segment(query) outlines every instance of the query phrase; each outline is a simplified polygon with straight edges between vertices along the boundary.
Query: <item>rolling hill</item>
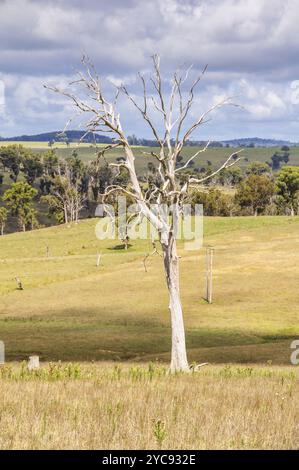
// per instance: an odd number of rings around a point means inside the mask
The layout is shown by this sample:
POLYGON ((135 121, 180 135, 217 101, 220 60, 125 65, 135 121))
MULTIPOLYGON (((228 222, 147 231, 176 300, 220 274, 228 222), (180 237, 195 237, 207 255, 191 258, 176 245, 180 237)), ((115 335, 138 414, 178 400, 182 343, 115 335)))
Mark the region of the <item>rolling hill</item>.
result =
MULTIPOLYGON (((33 353, 40 355, 43 360, 93 360, 142 361, 158 359, 169 361, 170 333, 167 295, 160 256, 149 258, 148 273, 144 272, 143 257, 152 248, 147 240, 134 241, 130 250, 120 250, 118 240, 98 241, 95 236, 96 219, 90 219, 71 226, 63 225, 29 232, 6 235, 0 238, 0 323, 1 339, 6 343, 7 360, 23 359, 33 353), (16 275, 22 280, 24 291, 16 290, 16 275), (97 252, 102 252, 101 266, 96 267, 97 252), (47 246, 50 254, 47 258, 47 246)), ((185 251, 180 244, 182 298, 184 307, 189 359, 202 362, 247 362, 289 364, 290 343, 299 333, 298 309, 299 241, 299 217, 244 217, 240 218, 204 218, 205 243, 215 246, 214 283, 214 302, 211 306, 204 301, 205 279, 204 248, 197 252, 185 251)))

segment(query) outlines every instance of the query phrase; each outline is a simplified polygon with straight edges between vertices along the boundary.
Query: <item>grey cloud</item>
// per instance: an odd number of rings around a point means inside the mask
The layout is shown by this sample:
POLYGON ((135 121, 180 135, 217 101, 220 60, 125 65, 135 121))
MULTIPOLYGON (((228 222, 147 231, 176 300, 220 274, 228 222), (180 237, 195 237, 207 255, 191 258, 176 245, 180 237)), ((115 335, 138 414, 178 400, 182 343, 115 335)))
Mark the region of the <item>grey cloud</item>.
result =
MULTIPOLYGON (((240 79, 255 84, 257 89, 264 87, 276 94, 288 103, 285 108, 279 110, 295 124, 290 127, 295 136, 297 109, 290 106, 286 91, 290 86, 290 82, 299 78, 297 27, 299 12, 297 0, 214 0, 207 1, 191 0, 153 0, 149 2, 137 0, 113 0, 108 2, 99 0, 16 0, 12 1, 0 1, 0 71, 7 82, 13 82, 15 88, 7 86, 7 112, 11 117, 1 123, 0 134, 15 126, 15 134, 19 129, 34 132, 34 116, 36 116, 36 126, 51 126, 63 120, 63 107, 59 110, 51 108, 52 114, 47 112, 51 104, 41 99, 39 85, 54 76, 71 76, 78 65, 83 52, 88 53, 102 75, 112 75, 117 78, 134 75, 139 70, 148 70, 150 54, 157 52, 161 55, 163 68, 167 72, 182 64, 194 63, 194 70, 201 70, 205 63, 209 63, 209 72, 202 88, 204 96, 203 103, 207 104, 212 83, 221 94, 239 89, 240 79), (34 96, 27 102, 27 110, 16 101, 17 91, 23 81, 33 83, 31 92, 34 96), (12 115, 23 115, 22 123, 17 119, 14 125, 12 115), (42 120, 37 119, 43 105, 46 107, 42 120)), ((231 118, 236 126, 251 129, 252 121, 258 120, 261 132, 265 124, 265 132, 271 128, 266 122, 273 121, 273 132, 277 132, 274 122, 277 117, 278 107, 272 109, 271 100, 260 105, 263 94, 257 91, 256 98, 248 96, 242 87, 243 99, 252 110, 239 117, 238 113, 231 118), (266 117, 272 110, 273 116, 266 117)), ((222 132, 231 132, 226 118, 221 119, 222 132)), ((132 116, 129 126, 131 132, 138 132, 132 116)), ((210 129, 219 132, 216 122, 210 129)), ((136 84, 132 82, 131 87, 138 94, 136 84)))
POLYGON ((8 71, 15 67, 6 57, 14 52, 14 62, 19 61, 21 71, 23 66, 24 49, 31 51, 31 58, 26 60, 26 74, 30 68, 36 73, 36 62, 40 62, 40 68, 49 73, 55 73, 56 62, 50 59, 41 61, 40 52, 60 51, 57 62, 62 65, 69 64, 71 59, 85 48, 104 72, 119 70, 128 71, 145 66, 149 55, 155 51, 160 52, 170 66, 186 60, 194 63, 199 66, 204 62, 210 63, 213 69, 243 72, 250 72, 253 68, 262 72, 285 66, 291 69, 290 62, 299 52, 298 42, 293 40, 296 36, 297 25, 294 19, 297 9, 296 0, 289 0, 287 9, 283 0, 273 0, 269 9, 269 2, 264 0, 238 1, 229 0, 206 2, 193 1, 178 2, 171 0, 145 2, 131 1, 96 2, 91 0, 85 2, 17 0, 0 4, 1 22, 0 35, 1 43, 0 47, 4 55, 0 62, 3 71, 8 71), (23 10, 23 15, 16 15, 17 9, 23 10))

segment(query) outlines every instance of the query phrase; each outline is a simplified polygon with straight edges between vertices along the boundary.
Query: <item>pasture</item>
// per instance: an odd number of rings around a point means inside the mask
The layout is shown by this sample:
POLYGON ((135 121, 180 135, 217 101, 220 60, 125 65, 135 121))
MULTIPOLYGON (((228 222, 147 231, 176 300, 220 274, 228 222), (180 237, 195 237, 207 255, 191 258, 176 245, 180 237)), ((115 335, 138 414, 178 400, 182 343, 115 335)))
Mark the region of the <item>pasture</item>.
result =
POLYGON ((146 240, 134 241, 128 250, 121 250, 117 240, 100 241, 95 238, 96 219, 83 220, 78 224, 58 226, 0 237, 0 338, 6 345, 6 364, 0 367, 1 402, 0 407, 0 449, 296 449, 298 445, 299 394, 298 367, 290 365, 291 341, 299 336, 298 308, 299 246, 299 217, 258 217, 218 218, 204 218, 204 244, 215 246, 214 281, 214 304, 208 305, 203 298, 205 284, 204 265, 204 248, 198 251, 185 251, 183 243, 179 243, 181 262, 181 285, 186 327, 189 362, 210 362, 197 373, 168 375, 170 328, 161 258, 157 255, 148 260, 148 273, 144 269, 142 258, 151 248, 146 240), (39 354, 43 366, 37 371, 28 372, 25 360, 32 354, 39 354), (21 278, 25 290, 16 290, 15 275, 21 278), (102 252, 101 265, 96 267, 97 252, 102 252))
MULTIPOLYGON (((66 143, 57 143, 52 147, 57 150, 57 154, 62 157, 69 156, 75 149, 83 161, 86 162, 93 160, 96 154, 106 144, 97 144, 96 146, 85 143, 79 144, 71 142, 67 148, 66 143)), ((214 148, 210 147, 199 157, 195 159, 193 169, 200 168, 207 165, 207 161, 211 162, 213 168, 220 166, 231 154, 241 149, 239 148, 214 148)), ((276 147, 266 148, 259 147, 255 148, 244 148, 242 154, 242 160, 237 164, 244 169, 251 161, 267 162, 271 162, 271 156, 276 152, 280 152, 280 147, 276 147)), ((154 158, 144 153, 157 152, 157 147, 147 147, 135 146, 136 163, 136 167, 139 172, 146 172, 148 162, 155 162, 154 158)), ((45 151, 50 149, 47 142, 10 142, 0 141, 0 146, 19 144, 38 152, 45 151)), ((113 162, 119 157, 123 156, 123 152, 121 148, 117 148, 109 151, 104 155, 108 162, 113 162)), ((299 147, 291 147, 289 165, 299 165, 299 147)), ((190 147, 186 146, 181 153, 185 162, 189 157, 199 149, 199 147, 190 147)))
MULTIPOLYGON (((1 339, 6 342, 7 360, 21 360, 33 353, 40 355, 43 361, 95 361, 104 360, 129 361, 169 360, 170 342, 170 331, 167 294, 164 282, 161 256, 155 255, 147 261, 148 272, 144 271, 143 258, 152 248, 147 240, 133 241, 129 250, 119 249, 121 242, 117 240, 99 241, 95 235, 96 219, 89 219, 73 225, 62 225, 29 232, 6 235, 0 238, 0 323, 1 339), (22 280, 24 291, 16 290, 16 275, 22 280), (98 252, 102 253, 101 265, 97 268, 96 260, 98 252)), ((179 243, 181 262, 181 288, 187 334, 189 361, 220 363, 224 362, 289 364, 290 343, 299 333, 298 311, 299 297, 298 285, 299 267, 299 217, 259 217, 217 218, 204 218, 204 244, 215 246, 214 279, 214 303, 210 305, 203 299, 205 288, 205 274, 204 249, 197 251, 185 251, 183 244, 179 243)))

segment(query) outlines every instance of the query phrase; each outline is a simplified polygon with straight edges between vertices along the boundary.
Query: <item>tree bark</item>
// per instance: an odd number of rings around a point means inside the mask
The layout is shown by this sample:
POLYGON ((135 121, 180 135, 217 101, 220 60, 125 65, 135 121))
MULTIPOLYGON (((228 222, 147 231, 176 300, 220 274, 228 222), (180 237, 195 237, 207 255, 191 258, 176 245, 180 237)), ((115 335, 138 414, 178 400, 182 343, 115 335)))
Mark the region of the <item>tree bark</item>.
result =
POLYGON ((172 337, 171 362, 170 368, 171 372, 186 371, 190 371, 187 358, 183 315, 180 297, 179 284, 179 260, 177 254, 176 241, 173 235, 170 235, 170 239, 168 244, 162 243, 164 262, 164 266, 169 296, 169 307, 171 319, 172 337))

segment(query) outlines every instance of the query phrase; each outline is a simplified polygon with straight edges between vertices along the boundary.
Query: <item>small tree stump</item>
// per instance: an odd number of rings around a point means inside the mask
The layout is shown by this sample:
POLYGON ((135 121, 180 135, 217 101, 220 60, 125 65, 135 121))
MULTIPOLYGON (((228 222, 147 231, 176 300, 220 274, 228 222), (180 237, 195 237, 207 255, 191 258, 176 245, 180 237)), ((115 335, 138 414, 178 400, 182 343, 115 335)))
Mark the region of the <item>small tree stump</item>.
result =
POLYGON ((15 278, 18 288, 17 286, 18 290, 23 290, 23 286, 21 280, 17 277, 15 278))
POLYGON ((37 355, 33 356, 29 356, 28 365, 27 367, 29 371, 35 370, 39 369, 40 366, 39 361, 39 356, 35 356, 37 355))

